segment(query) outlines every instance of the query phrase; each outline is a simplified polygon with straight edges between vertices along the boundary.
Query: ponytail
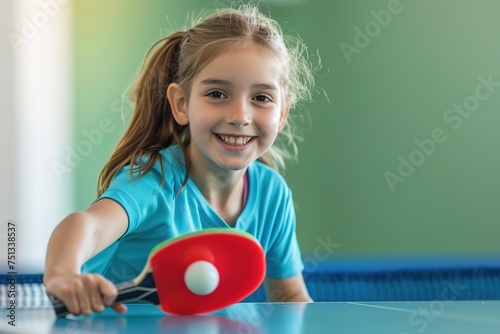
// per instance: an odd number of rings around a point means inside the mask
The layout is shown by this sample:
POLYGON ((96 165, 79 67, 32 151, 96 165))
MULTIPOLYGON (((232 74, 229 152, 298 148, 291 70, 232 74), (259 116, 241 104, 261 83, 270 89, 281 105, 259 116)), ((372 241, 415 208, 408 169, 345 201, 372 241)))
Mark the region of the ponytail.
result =
MULTIPOLYGON (((160 154, 160 150, 175 144, 180 145, 185 157, 187 156, 185 146, 187 125, 182 126, 175 122, 166 93, 169 84, 178 81, 178 61, 181 44, 187 35, 186 32, 181 31, 172 34, 156 42, 148 52, 132 96, 135 103, 134 113, 129 125, 110 158, 99 174, 97 194, 98 198, 107 189, 116 173, 126 165, 130 165, 130 177, 137 171, 139 178, 151 170, 157 161, 161 164, 162 179, 164 179, 163 166, 160 154), (144 156, 147 160, 143 161, 144 156)), ((188 159, 185 164, 189 164, 188 159)))

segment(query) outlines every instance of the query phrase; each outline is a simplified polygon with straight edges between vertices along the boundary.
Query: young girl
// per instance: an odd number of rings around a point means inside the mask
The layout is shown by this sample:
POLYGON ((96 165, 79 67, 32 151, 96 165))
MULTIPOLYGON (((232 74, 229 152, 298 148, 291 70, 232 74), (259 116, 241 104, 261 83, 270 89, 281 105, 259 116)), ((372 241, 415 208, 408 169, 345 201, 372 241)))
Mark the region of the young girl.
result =
MULTIPOLYGON (((245 7, 238 10, 230 9, 218 12, 185 31, 176 32, 156 43, 150 51, 134 91, 135 109, 130 125, 99 176, 98 199, 86 210, 70 214, 56 227, 49 241, 44 279, 47 294, 56 296, 63 301, 72 314, 88 314, 101 311, 115 299, 117 291, 113 284, 134 278, 141 272, 151 248, 163 240, 185 233, 210 227, 231 227, 249 232, 259 240, 266 253, 267 269, 265 285, 270 301, 311 302, 301 274, 303 267, 295 231, 295 216, 291 191, 281 176, 271 168, 284 165, 285 151, 274 144, 278 134, 294 139, 286 120, 289 112, 297 100, 308 96, 312 76, 302 55, 303 47, 298 41, 293 47, 287 46, 279 28, 274 21, 260 14, 257 9, 245 7)), ((127 310, 123 304, 113 307, 118 313, 127 310)))

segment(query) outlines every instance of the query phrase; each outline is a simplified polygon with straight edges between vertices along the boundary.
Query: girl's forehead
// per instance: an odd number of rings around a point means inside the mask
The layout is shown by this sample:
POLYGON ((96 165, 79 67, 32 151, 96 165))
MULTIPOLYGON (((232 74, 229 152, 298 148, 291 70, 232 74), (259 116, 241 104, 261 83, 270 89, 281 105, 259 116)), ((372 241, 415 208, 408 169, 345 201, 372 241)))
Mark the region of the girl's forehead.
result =
POLYGON ((278 60, 273 56, 268 53, 264 53, 254 49, 234 49, 221 52, 207 63, 203 68, 199 70, 198 76, 198 80, 204 80, 208 77, 219 78, 226 78, 241 82, 272 82, 275 87, 279 85, 282 74, 278 60))
POLYGON ((247 72, 247 75, 258 74, 267 78, 279 81, 283 74, 283 66, 276 55, 263 47, 255 46, 247 46, 243 47, 237 47, 225 48, 216 52, 212 53, 198 69, 198 76, 202 75, 217 73, 229 75, 232 73, 240 73, 247 72))

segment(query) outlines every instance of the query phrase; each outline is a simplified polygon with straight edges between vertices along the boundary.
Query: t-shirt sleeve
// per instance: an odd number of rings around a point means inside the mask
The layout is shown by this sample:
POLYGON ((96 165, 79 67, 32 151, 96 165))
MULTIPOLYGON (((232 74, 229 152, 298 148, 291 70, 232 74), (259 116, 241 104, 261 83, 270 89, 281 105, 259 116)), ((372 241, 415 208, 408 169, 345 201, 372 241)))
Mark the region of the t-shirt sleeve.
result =
POLYGON ((122 168, 111 182, 108 188, 96 201, 106 198, 112 199, 122 206, 128 217, 128 227, 122 238, 136 231, 143 222, 147 222, 150 227, 155 225, 159 222, 155 222, 158 218, 157 212, 165 212, 164 221, 171 221, 168 216, 173 215, 173 198, 172 183, 167 180, 162 184, 161 175, 154 170, 149 171, 147 174, 140 178, 131 177, 128 168, 122 168))
POLYGON ((267 253, 267 276, 278 279, 284 279, 292 277, 302 272, 304 266, 301 258, 301 254, 296 235, 296 217, 290 188, 286 188, 286 194, 283 203, 279 208, 276 217, 277 217, 273 231, 273 240, 267 253))

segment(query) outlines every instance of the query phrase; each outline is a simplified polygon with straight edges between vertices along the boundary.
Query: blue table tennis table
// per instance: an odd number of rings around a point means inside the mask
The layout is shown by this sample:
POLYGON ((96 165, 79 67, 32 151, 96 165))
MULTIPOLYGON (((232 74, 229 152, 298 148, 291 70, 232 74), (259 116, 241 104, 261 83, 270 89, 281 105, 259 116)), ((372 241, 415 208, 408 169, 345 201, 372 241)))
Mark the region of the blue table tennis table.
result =
POLYGON ((0 310, 0 333, 23 333, 38 334, 53 333, 70 334, 173 333, 228 334, 232 333, 245 334, 271 333, 282 334, 365 333, 376 334, 451 333, 455 334, 466 333, 478 334, 489 333, 500 333, 500 301, 428 301, 424 302, 333 302, 301 303, 240 303, 210 314, 187 316, 166 315, 153 305, 145 304, 129 304, 127 313, 121 316, 108 308, 102 313, 89 316, 71 317, 56 319, 51 307, 22 307, 15 310, 15 326, 9 325, 9 312, 5 307, 0 310))
MULTIPOLYGON (((420 258, 337 258, 319 263, 313 268, 305 268, 304 277, 310 293, 316 303, 280 304, 267 303, 264 290, 260 288, 243 302, 214 313, 195 316, 173 316, 162 313, 157 307, 146 304, 128 304, 129 310, 124 316, 115 313, 110 309, 90 317, 72 317, 56 319, 43 287, 41 274, 16 276, 16 295, 15 326, 9 325, 8 279, 0 274, 0 333, 20 333, 39 334, 50 333, 73 334, 135 333, 144 334, 162 333, 239 334, 274 333, 278 334, 325 333, 383 333, 396 334, 469 333, 473 334, 500 333, 500 253, 489 256, 468 256, 420 258)), ((311 258, 306 257, 304 263, 311 263, 311 258)))

